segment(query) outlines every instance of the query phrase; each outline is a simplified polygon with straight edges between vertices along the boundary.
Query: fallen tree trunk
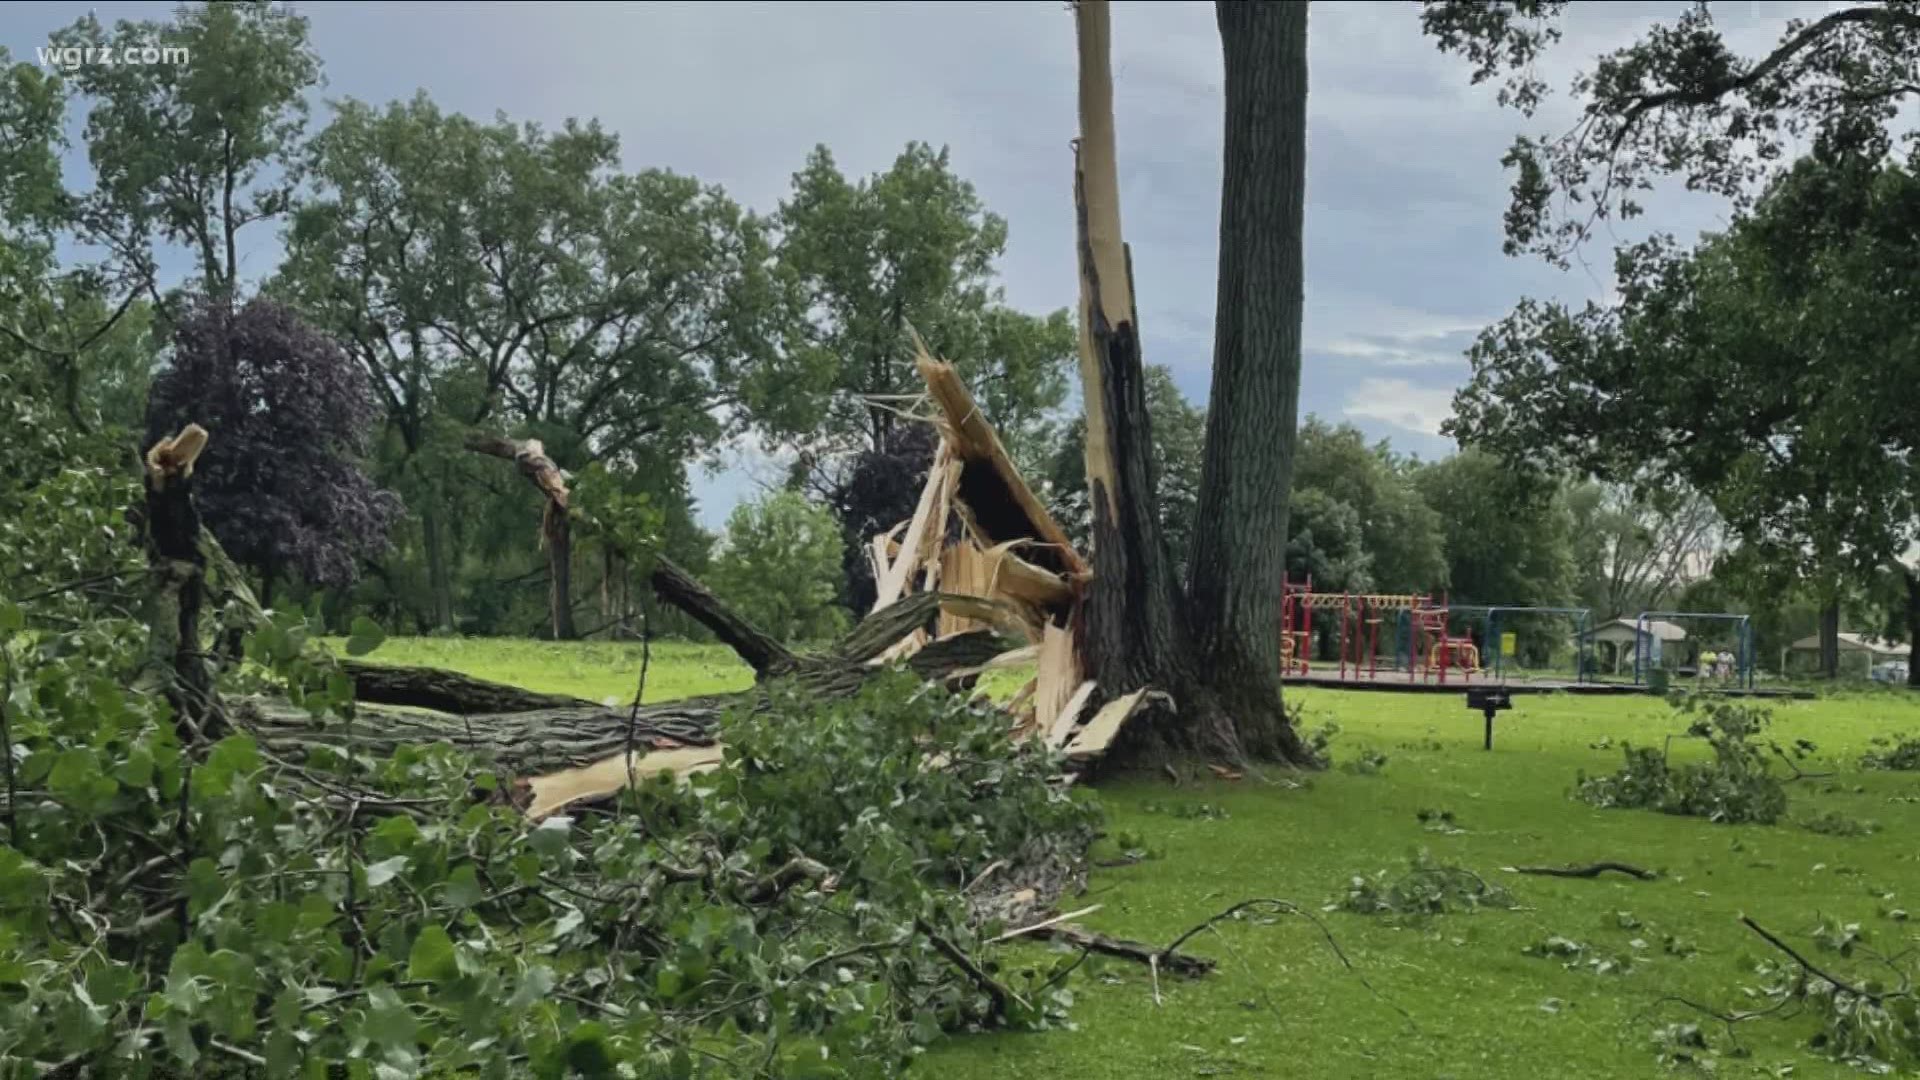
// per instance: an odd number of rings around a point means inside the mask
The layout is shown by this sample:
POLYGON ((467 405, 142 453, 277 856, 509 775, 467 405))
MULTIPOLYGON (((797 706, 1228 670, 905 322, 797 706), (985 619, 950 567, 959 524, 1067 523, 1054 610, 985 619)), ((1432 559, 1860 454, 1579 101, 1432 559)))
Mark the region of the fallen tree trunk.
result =
POLYGON ((568 695, 549 694, 481 679, 446 669, 408 666, 391 666, 349 659, 341 661, 341 668, 353 679, 355 700, 364 703, 419 708, 458 715, 525 712, 534 710, 597 707, 594 702, 568 695))
MULTIPOLYGON (((796 658, 785 646, 724 605, 707 588, 663 554, 651 555, 650 585, 660 599, 693 617, 742 657, 759 674, 790 666, 796 658)), ((596 529, 595 523, 571 507, 566 474, 545 452, 539 440, 517 440, 471 432, 465 441, 468 450, 513 461, 522 474, 549 500, 545 520, 550 523, 557 513, 562 521, 578 522, 596 529)), ((620 551, 622 557, 632 559, 636 553, 620 551)), ((545 524, 548 535, 554 530, 545 524)))
MULTIPOLYGON (((564 695, 550 695, 439 669, 346 662, 355 683, 357 716, 353 725, 317 721, 304 709, 263 697, 236 703, 235 718, 270 748, 288 754, 319 746, 352 747, 362 754, 389 755, 405 745, 444 742, 488 756, 502 772, 517 776, 583 766, 624 752, 630 727, 639 749, 712 744, 722 717, 733 708, 765 709, 776 685, 787 685, 811 699, 850 697, 882 670, 869 662, 895 640, 929 621, 939 610, 941 594, 919 594, 867 619, 832 652, 802 658, 749 690, 640 706, 610 706, 564 695), (437 711, 416 713, 380 707, 398 705, 437 711)), ((1010 648, 1012 643, 988 630, 938 640, 905 661, 905 668, 922 679, 961 688, 971 684, 984 666, 1010 648)), ((971 608, 978 600, 961 598, 971 608)))

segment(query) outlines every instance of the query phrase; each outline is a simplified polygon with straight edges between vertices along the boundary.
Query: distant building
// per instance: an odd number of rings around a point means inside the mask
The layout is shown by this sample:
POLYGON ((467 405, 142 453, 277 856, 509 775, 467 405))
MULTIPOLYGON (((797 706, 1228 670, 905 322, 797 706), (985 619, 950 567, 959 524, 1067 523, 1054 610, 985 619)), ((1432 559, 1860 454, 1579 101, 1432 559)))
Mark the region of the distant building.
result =
POLYGON ((1635 664, 1636 648, 1643 666, 1658 665, 1667 651, 1666 646, 1685 642, 1688 636, 1684 628, 1666 620, 1650 619, 1642 623, 1633 619, 1619 618, 1592 628, 1584 637, 1591 643, 1594 660, 1601 667, 1616 673, 1635 664))
MULTIPOLYGON (((1911 647, 1907 644, 1887 642, 1872 636, 1843 631, 1838 634, 1838 646, 1840 654, 1840 669, 1842 673, 1850 673, 1857 662, 1860 674, 1868 674, 1881 663, 1910 660, 1911 647)), ((1807 665, 1817 669, 1820 645, 1819 634, 1814 634, 1795 641, 1787 648, 1789 653, 1812 657, 1807 665)), ((1783 655, 1783 669, 1787 659, 1783 655)))

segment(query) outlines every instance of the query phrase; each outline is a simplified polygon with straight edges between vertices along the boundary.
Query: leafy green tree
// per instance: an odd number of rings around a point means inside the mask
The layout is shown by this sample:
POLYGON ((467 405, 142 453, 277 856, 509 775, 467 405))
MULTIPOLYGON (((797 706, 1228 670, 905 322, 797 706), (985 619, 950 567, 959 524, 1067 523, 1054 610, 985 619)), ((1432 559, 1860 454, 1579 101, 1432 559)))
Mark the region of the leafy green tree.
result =
POLYGON ((788 351, 831 392, 814 422, 787 431, 812 452, 817 469, 832 470, 859 448, 882 449, 905 400, 920 393, 923 385, 913 367, 911 331, 919 333, 934 354, 955 364, 1021 464, 1038 466, 1048 415, 1065 399, 1067 363, 1074 350, 1074 325, 1065 310, 1038 317, 1005 306, 993 266, 1006 249, 1006 223, 983 206, 972 185, 954 172, 947 150, 911 142, 887 171, 857 181, 846 178, 825 146, 814 149, 777 212, 779 270, 801 317, 790 322, 788 351))
POLYGON ((192 252, 199 269, 198 289, 213 296, 237 296, 241 270, 240 234, 246 226, 286 214, 299 183, 298 152, 308 112, 307 93, 321 82, 321 65, 308 40, 308 20, 283 6, 251 0, 179 6, 172 21, 118 22, 109 30, 91 13, 52 36, 54 48, 114 49, 162 47, 186 49, 189 62, 79 64, 65 75, 87 104, 85 139, 97 185, 83 206, 88 236, 141 268, 152 287, 155 243, 180 244, 192 252))
POLYGON ((730 516, 724 545, 713 561, 711 583, 717 594, 767 632, 785 640, 818 640, 828 637, 848 624, 848 612, 837 604, 843 550, 839 524, 829 512, 808 502, 797 492, 782 490, 737 506, 730 516))
POLYGON ((0 48, 0 353, 44 371, 41 389, 57 402, 68 422, 81 431, 95 431, 103 423, 130 428, 139 426, 146 381, 159 348, 150 307, 139 298, 149 285, 140 264, 109 252, 88 261, 74 261, 74 241, 84 237, 82 203, 63 187, 57 150, 66 116, 65 84, 35 64, 15 63, 0 48))
POLYGON ((379 109, 349 100, 313 142, 309 162, 317 193, 293 221, 286 267, 276 285, 343 341, 372 377, 392 434, 385 461, 393 482, 417 507, 435 623, 451 626, 462 526, 492 512, 465 504, 482 470, 459 449, 467 427, 488 422, 540 438, 556 461, 572 469, 598 461, 663 478, 655 495, 664 504, 685 484, 682 463, 749 425, 787 426, 807 409, 808 393, 776 350, 778 305, 764 227, 716 189, 662 170, 620 173, 618 140, 591 122, 554 131, 446 114, 423 95, 379 109))
MULTIPOLYGON (((1655 24, 1638 40, 1601 58, 1572 84, 1582 110, 1576 127, 1559 135, 1520 136, 1503 160, 1517 173, 1505 222, 1509 253, 1532 252, 1565 267, 1577 247, 1609 220, 1639 217, 1644 193, 1665 177, 1680 178, 1688 190, 1724 195, 1739 212, 1790 177, 1797 153, 1808 146, 1829 160, 1890 161, 1895 146, 1912 135, 1909 100, 1920 94, 1912 59, 1920 47, 1920 14, 1907 3, 1834 5, 1813 19, 1792 19, 1776 45, 1762 55, 1744 56, 1729 45, 1707 4, 1695 5, 1671 23, 1655 24)), ((1442 48, 1468 58, 1475 82, 1504 77, 1501 99, 1530 116, 1548 90, 1534 62, 1560 35, 1555 21, 1566 5, 1560 0, 1436 0, 1425 7, 1424 25, 1442 48)), ((1813 565, 1828 599, 1823 617, 1823 667, 1837 671, 1839 607, 1845 577, 1862 577, 1865 558, 1847 554, 1835 565, 1835 546, 1870 554, 1886 532, 1876 521, 1862 521, 1866 543, 1847 540, 1846 514, 1808 473, 1798 482, 1777 475, 1761 486, 1801 485, 1804 494, 1798 523, 1778 515, 1764 540, 1746 529, 1747 556, 1785 576, 1813 565)), ((1920 626, 1920 577, 1909 576, 1910 611, 1920 626)), ((1756 430, 1776 426, 1777 404, 1747 426, 1756 430)), ((1661 259, 1644 247, 1626 254, 1635 266, 1661 259)), ((1671 241, 1657 235, 1650 248, 1671 247, 1671 241)), ((1719 447, 1728 463, 1735 457, 1724 441, 1719 447)))
MULTIPOLYGON (((1386 440, 1369 445, 1358 428, 1346 423, 1334 426, 1310 414, 1299 428, 1292 485, 1296 492, 1315 490, 1351 506, 1367 558, 1366 575, 1372 589, 1394 593, 1425 592, 1446 587, 1448 566, 1440 518, 1415 489, 1413 479, 1418 466, 1394 454, 1386 440)), ((1290 526, 1290 536, 1299 532, 1290 526)))
POLYGON ((1556 485, 1533 484, 1491 454, 1470 447, 1446 459, 1423 466, 1415 477, 1418 489, 1441 522, 1448 562, 1449 598, 1460 602, 1499 605, 1565 606, 1574 599, 1575 575, 1571 521, 1564 494, 1556 485))
MULTIPOLYGON (((1508 253, 1536 253, 1561 265, 1605 222, 1639 217, 1645 193, 1663 178, 1679 178, 1689 190, 1721 195, 1742 208, 1790 168, 1799 150, 1812 144, 1879 157, 1910 127, 1910 113, 1901 106, 1920 94, 1912 59, 1920 50, 1920 12, 1907 3, 1828 5, 1817 19, 1791 18, 1776 45, 1758 56, 1744 56, 1729 44, 1709 4, 1689 6, 1670 21, 1653 22, 1636 41, 1602 56, 1570 84, 1581 115, 1565 133, 1519 136, 1503 160, 1516 174, 1505 222, 1508 253)), ((1443 51, 1459 54, 1471 64, 1473 82, 1501 79, 1500 101, 1530 118, 1551 89, 1541 78, 1538 60, 1561 37, 1557 21, 1568 5, 1564 0, 1426 0, 1422 26, 1443 51)))
MULTIPOLYGON (((1849 590, 1901 559, 1916 538, 1917 488, 1909 462, 1920 442, 1920 426, 1890 391, 1920 377, 1902 296, 1920 284, 1920 244, 1909 224, 1920 207, 1920 182, 1910 167, 1824 152, 1797 165, 1726 232, 1687 252, 1660 241, 1632 248, 1619 261, 1621 302, 1611 308, 1591 304, 1578 311, 1528 300, 1484 335, 1471 352, 1475 378, 1459 395, 1453 429, 1465 440, 1511 456, 1523 449, 1536 464, 1584 471, 1649 491, 1681 481, 1706 494, 1737 540, 1743 576, 1770 579, 1775 589, 1810 581, 1826 596, 1823 668, 1836 670, 1840 603, 1849 590)), ((1920 576, 1902 567, 1914 596, 1920 596, 1920 576)))

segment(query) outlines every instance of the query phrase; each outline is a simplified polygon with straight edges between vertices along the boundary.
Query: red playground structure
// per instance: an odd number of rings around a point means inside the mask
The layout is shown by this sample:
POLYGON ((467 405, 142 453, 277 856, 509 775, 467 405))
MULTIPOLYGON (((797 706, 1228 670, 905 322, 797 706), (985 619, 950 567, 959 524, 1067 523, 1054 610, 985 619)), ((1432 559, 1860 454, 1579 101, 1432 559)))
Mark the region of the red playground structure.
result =
POLYGON ((1310 665, 1314 614, 1317 610, 1337 613, 1338 680, 1379 678, 1383 628, 1391 621, 1392 659, 1388 673, 1405 670, 1409 682, 1432 680, 1445 684, 1450 671, 1457 672, 1465 683, 1482 671, 1479 650, 1469 637, 1453 634, 1448 627, 1449 610, 1444 595, 1438 601, 1430 594, 1315 593, 1310 575, 1299 581, 1285 580, 1280 617, 1280 665, 1282 677, 1310 677, 1313 673, 1310 665))

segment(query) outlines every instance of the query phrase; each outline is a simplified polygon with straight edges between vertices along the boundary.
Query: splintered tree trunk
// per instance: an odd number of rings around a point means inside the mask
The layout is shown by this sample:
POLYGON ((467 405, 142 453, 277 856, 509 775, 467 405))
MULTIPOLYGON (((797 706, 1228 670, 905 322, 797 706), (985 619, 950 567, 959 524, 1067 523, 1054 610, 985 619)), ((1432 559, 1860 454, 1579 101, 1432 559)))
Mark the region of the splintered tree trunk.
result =
POLYGON ((1227 58, 1227 178, 1222 215, 1221 323, 1200 530, 1204 559, 1193 566, 1191 602, 1180 594, 1158 519, 1150 478, 1153 453, 1128 253, 1121 234, 1110 68, 1110 19, 1104 0, 1076 4, 1080 69, 1080 124, 1076 181, 1081 279, 1081 368, 1087 417, 1086 466, 1093 517, 1094 574, 1083 611, 1082 662, 1108 699, 1148 685, 1170 697, 1128 725, 1110 753, 1124 765, 1191 757, 1311 764, 1311 755, 1285 720, 1279 692, 1276 630, 1299 359, 1301 217, 1304 192, 1305 5, 1262 5, 1245 12, 1222 6, 1220 20, 1227 58), (1256 239, 1238 235, 1248 227, 1271 231, 1256 239))

